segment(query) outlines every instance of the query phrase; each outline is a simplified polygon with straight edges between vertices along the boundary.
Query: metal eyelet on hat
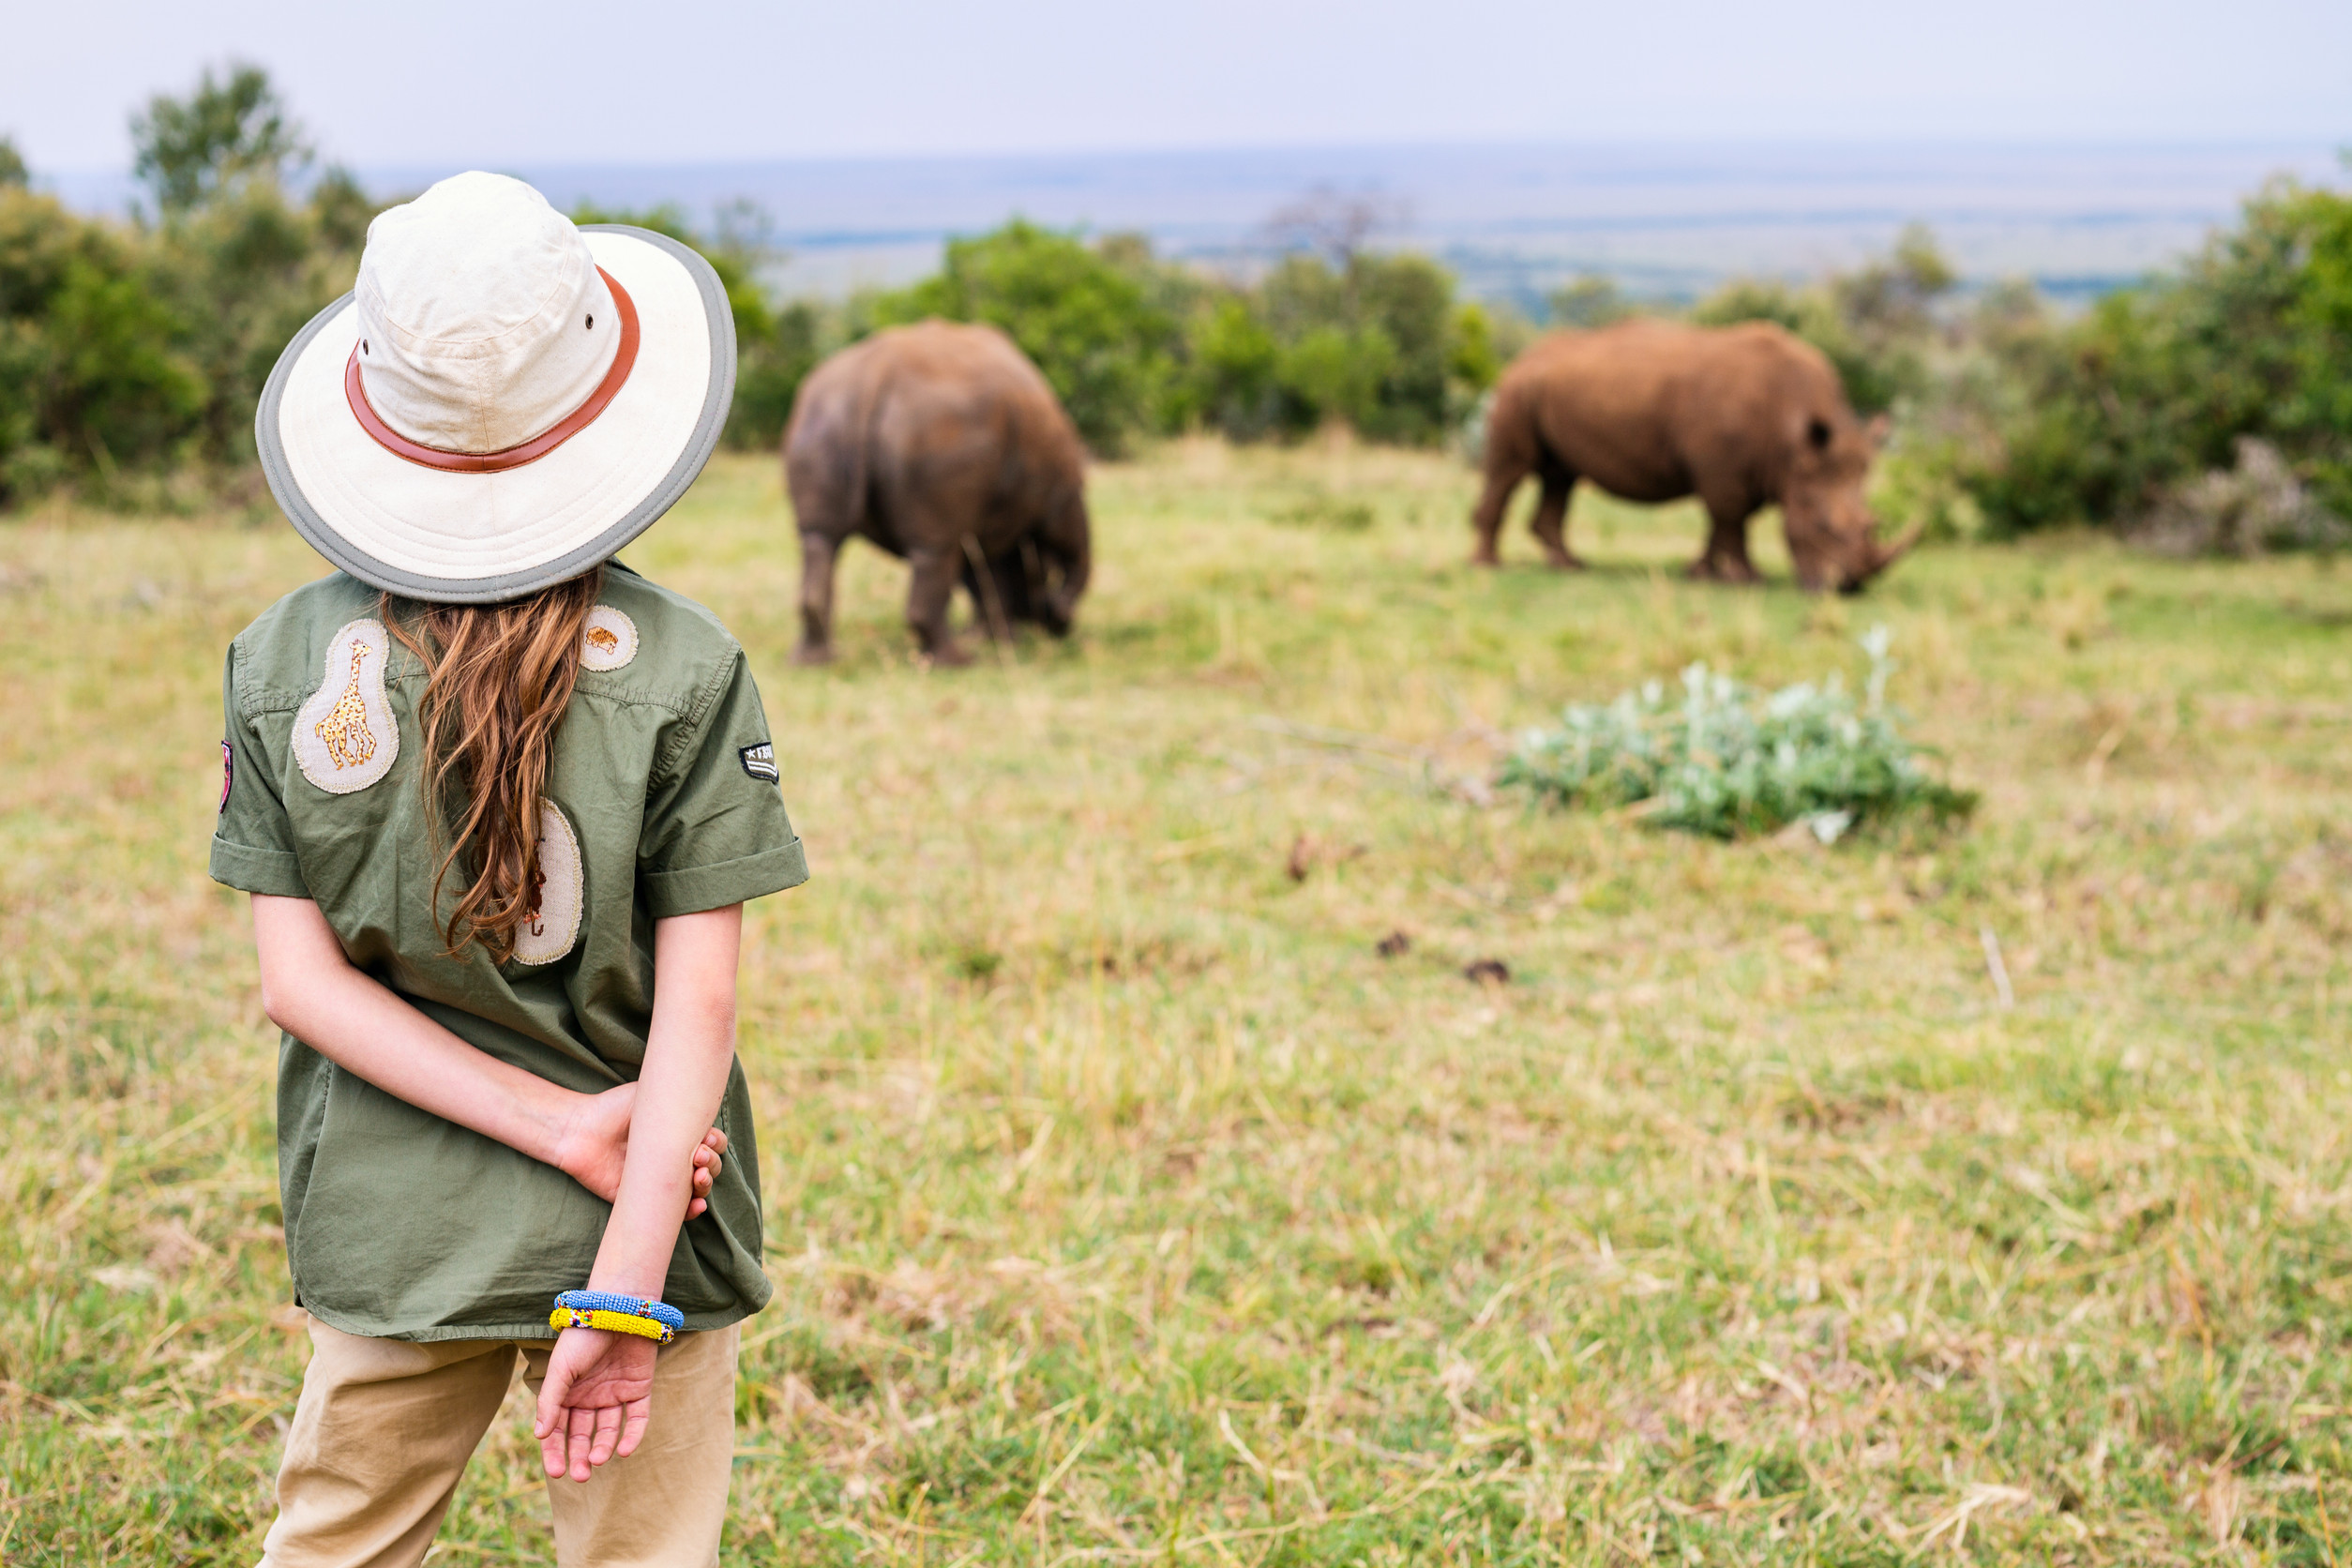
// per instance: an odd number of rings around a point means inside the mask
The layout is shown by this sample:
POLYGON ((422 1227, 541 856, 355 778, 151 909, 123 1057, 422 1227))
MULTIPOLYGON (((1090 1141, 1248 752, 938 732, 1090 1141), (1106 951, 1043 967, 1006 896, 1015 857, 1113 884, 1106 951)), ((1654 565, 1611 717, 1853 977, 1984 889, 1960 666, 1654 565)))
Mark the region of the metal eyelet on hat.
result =
POLYGON ((593 314, 587 314, 585 321, 586 329, 593 330, 594 321, 593 314))

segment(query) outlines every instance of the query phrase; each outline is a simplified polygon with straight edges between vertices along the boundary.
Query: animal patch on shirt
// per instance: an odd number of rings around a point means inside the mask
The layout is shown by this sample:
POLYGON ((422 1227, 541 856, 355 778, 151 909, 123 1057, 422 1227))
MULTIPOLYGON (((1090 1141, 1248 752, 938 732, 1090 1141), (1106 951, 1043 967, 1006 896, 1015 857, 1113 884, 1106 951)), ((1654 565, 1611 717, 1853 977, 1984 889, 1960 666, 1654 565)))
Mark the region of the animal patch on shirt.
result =
POLYGON ((514 957, 519 962, 533 966, 551 963, 566 956, 578 941, 584 904, 584 867, 577 836, 557 805, 542 796, 537 843, 538 882, 534 907, 518 931, 514 957))
POLYGON ((604 673, 619 670, 632 661, 639 648, 639 633, 628 614, 611 606, 600 604, 589 611, 582 636, 581 662, 584 669, 604 673))
POLYGON ((353 793, 377 782, 389 772, 399 753, 399 729, 388 702, 384 679, 391 641, 383 623, 365 617, 341 626, 327 641, 321 686, 295 713, 292 736, 294 753, 304 776, 324 792, 339 794, 353 793))
POLYGON ((223 775, 217 814, 224 814, 231 796, 234 781, 234 750, 231 743, 224 739, 221 744, 223 775))
POLYGON ((780 776, 774 754, 772 742, 739 748, 739 758, 744 771, 754 779, 773 784, 779 782, 780 776))

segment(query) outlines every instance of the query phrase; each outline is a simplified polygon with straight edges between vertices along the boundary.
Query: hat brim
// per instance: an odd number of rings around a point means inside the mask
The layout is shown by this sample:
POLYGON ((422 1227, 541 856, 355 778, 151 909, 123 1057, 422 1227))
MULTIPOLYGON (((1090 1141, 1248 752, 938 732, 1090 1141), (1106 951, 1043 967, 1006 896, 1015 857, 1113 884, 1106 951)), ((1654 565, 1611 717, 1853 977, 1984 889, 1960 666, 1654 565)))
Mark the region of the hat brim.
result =
POLYGON ((596 420, 544 457, 517 468, 490 474, 454 474, 411 462, 376 443, 359 425, 345 396, 343 373, 359 334, 354 295, 347 294, 315 316, 283 351, 264 387, 255 424, 262 463, 273 494, 299 533, 333 565, 367 583, 400 595, 435 602, 475 603, 510 599, 567 580, 611 557, 649 527, 683 495, 715 451, 731 406, 737 365, 732 320, 722 284, 703 257, 669 236, 622 224, 582 225, 594 259, 630 293, 640 322, 640 353, 626 383, 596 420))

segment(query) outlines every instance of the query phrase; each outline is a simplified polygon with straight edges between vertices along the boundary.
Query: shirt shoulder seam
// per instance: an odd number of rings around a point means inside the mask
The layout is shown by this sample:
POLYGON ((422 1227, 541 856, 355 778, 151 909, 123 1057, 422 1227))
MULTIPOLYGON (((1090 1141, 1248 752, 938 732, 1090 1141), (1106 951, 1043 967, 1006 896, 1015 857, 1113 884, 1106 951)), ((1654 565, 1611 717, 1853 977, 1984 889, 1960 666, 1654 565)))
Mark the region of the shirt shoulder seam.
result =
POLYGON ((727 656, 717 661, 711 676, 697 689, 689 708, 679 714, 682 723, 652 770, 651 778, 665 783, 672 779, 688 744, 699 736, 721 691, 732 678, 744 656, 741 647, 731 639, 727 656))

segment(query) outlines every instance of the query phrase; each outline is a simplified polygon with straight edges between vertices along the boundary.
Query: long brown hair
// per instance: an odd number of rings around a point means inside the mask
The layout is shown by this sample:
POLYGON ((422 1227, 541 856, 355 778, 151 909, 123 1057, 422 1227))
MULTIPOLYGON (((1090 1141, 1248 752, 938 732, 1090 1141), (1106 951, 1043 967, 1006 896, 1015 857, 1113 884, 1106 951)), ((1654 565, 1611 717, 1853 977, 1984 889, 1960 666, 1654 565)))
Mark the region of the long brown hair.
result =
POLYGON ((382 597, 382 619, 430 672, 418 714, 424 755, 420 779, 439 856, 432 887, 432 907, 440 917, 443 885, 454 868, 469 882, 440 926, 449 957, 459 957, 469 942, 478 942, 494 963, 511 958, 520 928, 535 914, 541 878, 538 861, 539 810, 556 730, 573 694, 580 667, 585 621, 602 591, 603 567, 511 602, 478 605, 430 604, 382 597))

